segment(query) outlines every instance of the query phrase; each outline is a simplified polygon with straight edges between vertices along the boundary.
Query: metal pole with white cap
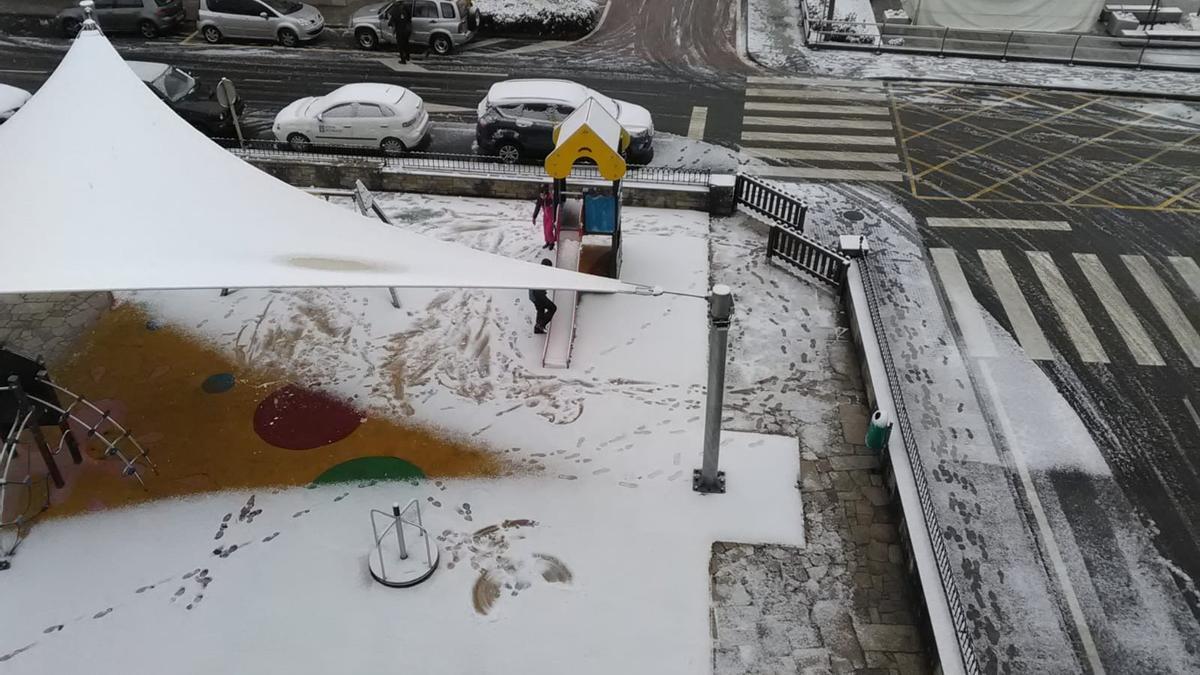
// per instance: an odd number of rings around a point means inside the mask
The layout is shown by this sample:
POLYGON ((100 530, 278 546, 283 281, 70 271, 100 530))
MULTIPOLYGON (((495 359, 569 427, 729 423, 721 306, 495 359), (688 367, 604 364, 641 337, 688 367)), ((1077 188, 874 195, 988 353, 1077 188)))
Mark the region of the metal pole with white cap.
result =
POLYGON ((734 306, 731 290, 727 285, 718 284, 713 287, 708 299, 710 320, 708 378, 703 457, 702 467, 693 472, 693 490, 703 493, 725 493, 725 473, 718 470, 728 333, 734 306))

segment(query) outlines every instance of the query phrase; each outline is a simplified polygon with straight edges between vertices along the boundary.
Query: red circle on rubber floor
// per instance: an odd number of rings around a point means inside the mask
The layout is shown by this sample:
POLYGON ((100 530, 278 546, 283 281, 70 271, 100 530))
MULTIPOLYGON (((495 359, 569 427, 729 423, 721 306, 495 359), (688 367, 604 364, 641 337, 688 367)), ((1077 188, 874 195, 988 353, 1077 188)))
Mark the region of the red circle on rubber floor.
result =
POLYGON ((293 450, 308 450, 333 443, 349 436, 362 422, 362 414, 345 403, 327 394, 292 385, 287 385, 272 393, 258 405, 253 418, 254 431, 266 442, 276 447, 293 450))

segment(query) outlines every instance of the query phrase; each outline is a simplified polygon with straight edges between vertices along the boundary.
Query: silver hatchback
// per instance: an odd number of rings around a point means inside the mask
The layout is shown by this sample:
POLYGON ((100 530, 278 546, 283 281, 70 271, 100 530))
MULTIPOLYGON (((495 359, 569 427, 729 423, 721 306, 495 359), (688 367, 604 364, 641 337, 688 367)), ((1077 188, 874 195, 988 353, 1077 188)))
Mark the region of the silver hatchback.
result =
POLYGON ((324 29, 325 23, 323 16, 315 7, 291 0, 200 0, 197 24, 197 29, 207 42, 216 43, 227 37, 232 38, 277 41, 282 45, 290 47, 316 39, 324 29))
POLYGON ((409 2, 412 21, 412 34, 410 40, 413 44, 426 45, 435 53, 444 55, 465 44, 474 37, 479 21, 478 10, 471 8, 466 0, 397 0, 363 6, 351 15, 350 26, 359 48, 372 50, 383 44, 395 44, 395 35, 389 24, 389 18, 394 7, 401 2, 409 2))

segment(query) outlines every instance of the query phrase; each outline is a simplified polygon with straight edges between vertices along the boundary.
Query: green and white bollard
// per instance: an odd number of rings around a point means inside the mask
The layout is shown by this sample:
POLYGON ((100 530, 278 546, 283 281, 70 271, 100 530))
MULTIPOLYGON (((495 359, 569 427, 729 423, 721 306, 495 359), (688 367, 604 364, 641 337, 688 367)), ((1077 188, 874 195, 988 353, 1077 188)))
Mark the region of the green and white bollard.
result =
POLYGON ((887 414, 881 410, 877 410, 872 416, 869 422, 866 435, 865 444, 869 449, 879 451, 887 447, 892 425, 887 414))

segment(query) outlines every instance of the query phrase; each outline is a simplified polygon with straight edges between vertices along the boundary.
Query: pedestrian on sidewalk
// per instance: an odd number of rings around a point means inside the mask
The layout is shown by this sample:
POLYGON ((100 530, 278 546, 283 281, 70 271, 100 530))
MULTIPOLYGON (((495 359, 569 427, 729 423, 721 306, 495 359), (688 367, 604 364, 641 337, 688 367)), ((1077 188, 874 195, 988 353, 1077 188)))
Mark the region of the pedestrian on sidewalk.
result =
MULTIPOLYGON (((547 291, 538 289, 529 289, 529 298, 535 307, 536 313, 534 332, 536 334, 542 334, 546 333, 546 329, 553 318, 557 310, 557 306, 548 296, 547 291)), ((553 263, 548 259, 542 259, 541 264, 545 266, 553 266, 553 263)))
POLYGON ((553 195, 548 185, 542 185, 535 206, 532 218, 532 222, 536 225, 538 214, 542 213, 544 240, 543 249, 553 250, 557 239, 557 229, 556 214, 557 210, 553 195))
POLYGON ((401 64, 407 64, 410 59, 410 43, 412 32, 411 8, 408 0, 401 0, 393 5, 389 21, 395 37, 401 64))

